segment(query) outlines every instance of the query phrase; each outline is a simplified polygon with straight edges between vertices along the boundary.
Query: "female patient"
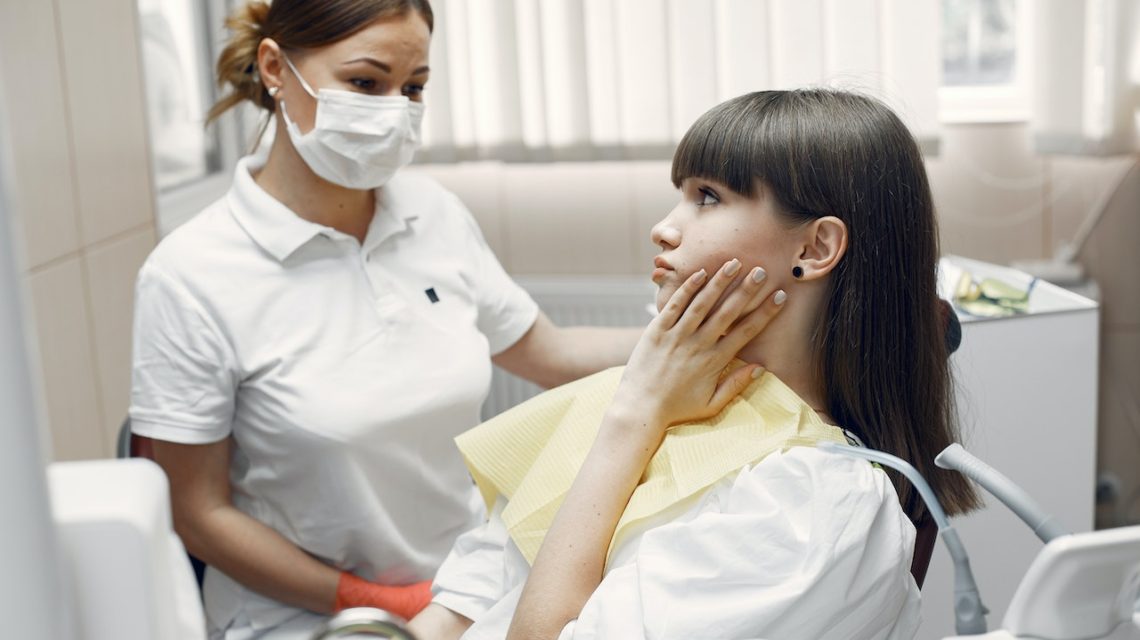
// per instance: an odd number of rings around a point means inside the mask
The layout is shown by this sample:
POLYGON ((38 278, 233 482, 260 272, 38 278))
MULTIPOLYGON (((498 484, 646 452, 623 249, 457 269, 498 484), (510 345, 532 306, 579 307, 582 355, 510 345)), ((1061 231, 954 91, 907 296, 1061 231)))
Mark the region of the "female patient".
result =
POLYGON ((435 580, 435 602, 411 624, 422 638, 814 638, 912 638, 918 623, 918 592, 909 571, 916 522, 925 514, 915 490, 877 467, 809 446, 825 439, 860 443, 906 458, 929 480, 949 514, 975 508, 978 499, 964 480, 934 468, 934 455, 955 439, 944 331, 936 294, 937 231, 927 178, 914 140, 893 112, 872 99, 835 90, 764 91, 729 100, 704 114, 686 134, 675 153, 672 175, 682 200, 651 232, 661 251, 654 271, 659 311, 624 370, 612 370, 548 393, 461 437, 460 446, 493 511, 486 525, 461 537, 435 580))

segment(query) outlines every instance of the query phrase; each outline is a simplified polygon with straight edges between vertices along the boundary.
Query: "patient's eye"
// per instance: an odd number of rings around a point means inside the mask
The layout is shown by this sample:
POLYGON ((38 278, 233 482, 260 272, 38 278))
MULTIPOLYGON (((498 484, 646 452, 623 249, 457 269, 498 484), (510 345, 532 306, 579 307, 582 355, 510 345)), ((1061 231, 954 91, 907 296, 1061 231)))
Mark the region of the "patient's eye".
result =
POLYGON ((720 203, 720 199, 715 191, 708 187, 701 187, 699 190, 699 197, 697 201, 697 206, 701 207, 714 205, 720 203))

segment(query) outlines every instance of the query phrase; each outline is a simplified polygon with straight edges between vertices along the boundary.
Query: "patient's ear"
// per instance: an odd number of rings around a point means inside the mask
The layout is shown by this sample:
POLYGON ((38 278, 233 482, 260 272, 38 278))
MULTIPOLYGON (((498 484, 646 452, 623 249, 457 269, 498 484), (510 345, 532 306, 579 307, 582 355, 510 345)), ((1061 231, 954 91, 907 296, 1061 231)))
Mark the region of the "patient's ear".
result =
POLYGON ((848 231, 845 223, 835 216, 825 216, 814 220, 803 228, 803 243, 797 264, 792 265, 792 269, 799 267, 802 272, 797 279, 808 280, 823 277, 836 267, 845 254, 848 243, 848 231))

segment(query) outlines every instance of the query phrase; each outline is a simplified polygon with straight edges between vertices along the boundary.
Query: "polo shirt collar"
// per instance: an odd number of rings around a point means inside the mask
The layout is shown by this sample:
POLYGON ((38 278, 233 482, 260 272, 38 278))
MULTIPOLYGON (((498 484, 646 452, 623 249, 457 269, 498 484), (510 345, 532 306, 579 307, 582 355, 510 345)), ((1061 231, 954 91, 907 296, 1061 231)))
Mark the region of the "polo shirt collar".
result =
POLYGON ((411 220, 419 217, 415 199, 409 199, 408 190, 404 188, 401 176, 397 173, 382 187, 376 190, 376 209, 365 237, 362 250, 369 253, 387 239, 407 229, 411 220))
MULTIPOLYGON (((239 160, 227 199, 236 220, 255 242, 279 261, 284 261, 297 250, 318 235, 336 237, 345 235, 333 228, 307 221, 267 193, 253 178, 252 173, 264 166, 264 157, 248 156, 239 160)), ((367 233, 363 249, 367 251, 377 246, 385 239, 406 229, 411 219, 417 218, 417 212, 400 188, 389 188, 394 180, 377 191, 375 212, 367 233)))

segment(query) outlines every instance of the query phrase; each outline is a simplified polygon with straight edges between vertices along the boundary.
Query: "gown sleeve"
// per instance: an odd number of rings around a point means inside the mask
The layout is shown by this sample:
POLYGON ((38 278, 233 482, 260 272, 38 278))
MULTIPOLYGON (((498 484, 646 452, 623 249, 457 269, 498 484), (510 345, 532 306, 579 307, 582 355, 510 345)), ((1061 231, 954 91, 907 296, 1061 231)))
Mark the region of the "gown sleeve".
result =
POLYGON ((798 446, 783 453, 775 453, 707 493, 701 506, 685 517, 645 532, 631 561, 610 571, 586 604, 577 620, 561 632, 560 640, 604 638, 682 639, 807 638, 832 639, 913 637, 919 621, 919 593, 909 571, 915 533, 885 473, 862 461, 798 446))
POLYGON ((509 536, 500 516, 506 501, 500 497, 487 521, 481 526, 462 534, 456 541, 433 581, 433 602, 473 620, 478 620, 507 594, 505 553, 509 536))

